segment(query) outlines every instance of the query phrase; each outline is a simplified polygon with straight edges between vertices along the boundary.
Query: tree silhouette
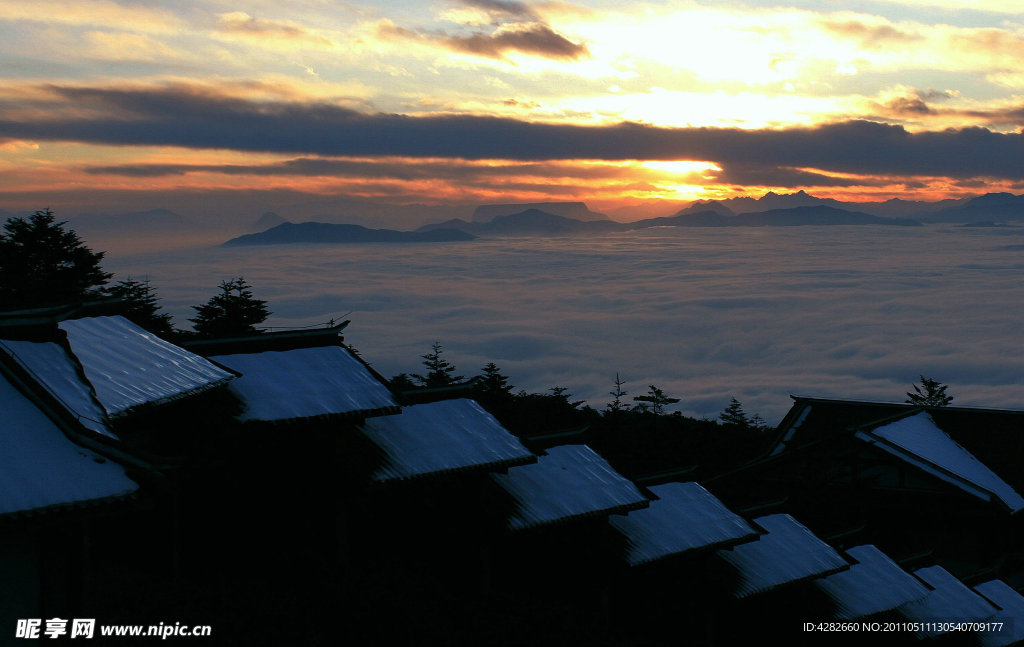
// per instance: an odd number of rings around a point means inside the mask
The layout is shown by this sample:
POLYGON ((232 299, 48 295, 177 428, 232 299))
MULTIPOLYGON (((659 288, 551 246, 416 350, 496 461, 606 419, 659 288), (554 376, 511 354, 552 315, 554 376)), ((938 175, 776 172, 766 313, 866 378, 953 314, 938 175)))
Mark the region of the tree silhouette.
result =
POLYGON ((191 307, 198 313, 195 318, 189 319, 198 335, 210 338, 251 335, 262 332, 255 327, 265 321, 270 314, 264 300, 255 299, 249 285, 242 276, 228 281, 222 281, 219 287, 220 293, 211 298, 206 304, 191 307))
POLYGON ((0 235, 0 309, 6 310, 76 302, 103 294, 103 287, 113 275, 102 270, 99 264, 105 253, 90 251, 74 231, 64 229, 65 222, 56 222, 52 210, 37 211, 27 218, 13 217, 7 220, 0 235))
POLYGON ((409 390, 416 388, 416 384, 410 378, 408 374, 404 373, 400 373, 389 379, 389 384, 392 390, 399 392, 409 390))
POLYGON ((509 383, 509 378, 501 373, 500 369, 494 362, 490 362, 482 368, 481 385, 483 390, 490 394, 501 396, 509 396, 514 387, 509 383))
POLYGON ((649 408, 655 415, 661 415, 664 411, 665 406, 679 402, 680 398, 673 398, 665 395, 662 389, 658 388, 654 385, 650 385, 649 390, 647 395, 639 396, 634 396, 633 400, 639 402, 637 406, 643 413, 649 408))
POLYGON ((747 427, 751 426, 751 421, 743 410, 740 402, 734 397, 732 397, 729 404, 718 417, 723 424, 730 425, 734 425, 742 427, 747 427))
POLYGON ((172 325, 172 318, 170 314, 159 312, 158 297, 148 278, 141 281, 134 280, 129 276, 126 280, 118 281, 115 285, 108 289, 109 295, 122 299, 121 314, 141 327, 163 338, 167 338, 175 334, 172 325))
POLYGON ((422 387, 431 388, 451 385, 464 379, 464 377, 451 375, 456 371, 456 367, 447 360, 441 357, 442 353, 442 345, 436 341, 432 345, 432 351, 426 355, 422 355, 424 367, 428 369, 426 376, 418 374, 411 375, 422 387))
POLYGON ((569 393, 568 387, 556 386, 549 389, 552 393, 551 397, 557 402, 571 409, 575 409, 586 402, 582 400, 578 401, 572 401, 573 394, 569 393))
POLYGON ((935 407, 941 407, 946 406, 953 400, 953 396, 946 395, 947 386, 941 383, 936 380, 919 375, 920 381, 920 387, 916 384, 912 385, 914 392, 907 392, 908 399, 905 402, 920 406, 935 407))
POLYGON ((615 380, 615 389, 608 393, 615 399, 607 405, 606 410, 609 413, 614 415, 619 413, 625 409, 621 399, 629 393, 622 388, 624 382, 620 377, 618 373, 616 373, 615 380))

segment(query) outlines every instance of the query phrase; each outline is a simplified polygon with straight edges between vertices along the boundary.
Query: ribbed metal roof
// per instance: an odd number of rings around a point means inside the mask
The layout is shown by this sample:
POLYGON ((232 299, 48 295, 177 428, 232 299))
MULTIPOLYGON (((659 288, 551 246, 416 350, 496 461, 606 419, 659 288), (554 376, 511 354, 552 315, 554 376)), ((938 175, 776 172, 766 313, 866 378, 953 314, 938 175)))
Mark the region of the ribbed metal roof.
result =
POLYGON ((35 512, 132 495, 139 486, 126 475, 122 467, 72 443, 49 418, 12 385, 5 377, 0 376, 0 508, 0 515, 35 512))
POLYGON ((389 390, 357 359, 345 347, 327 346, 245 354, 217 355, 210 359, 243 374, 228 387, 244 402, 246 409, 239 417, 243 421, 285 421, 329 415, 352 415, 391 410, 397 411, 398 407, 389 390))
POLYGON ((1002 627, 978 634, 980 642, 983 647, 1004 647, 1024 640, 1024 598, 1015 590, 1001 580, 993 580, 974 586, 975 590, 1001 609, 985 620, 988 622, 1003 622, 1002 627))
POLYGON ((609 520, 610 524, 628 539, 627 562, 634 566, 701 548, 707 548, 756 538, 759 534, 744 519, 732 512, 714 496, 696 482, 683 483, 670 483, 649 488, 656 497, 647 508, 631 512, 626 516, 614 515, 609 520))
POLYGON ((576 518, 620 512, 646 507, 648 501, 633 483, 614 471, 604 459, 586 445, 566 445, 552 448, 534 464, 512 468, 505 474, 495 474, 491 477, 514 498, 517 507, 506 523, 511 530, 518 530, 565 521, 576 518))
POLYGON ((847 570, 819 579, 814 582, 838 607, 835 619, 852 620, 888 611, 908 602, 921 599, 928 594, 928 589, 873 545, 864 545, 849 549, 845 553, 857 561, 847 570))
POLYGON ((405 407, 400 414, 367 419, 360 431, 383 451, 387 462, 372 476, 375 481, 382 482, 406 479, 448 472, 487 468, 500 469, 536 461, 535 456, 475 401, 467 399, 457 399, 405 407))
POLYGON ((899 606, 898 611, 911 621, 933 624, 937 626, 923 626, 917 634, 922 638, 946 633, 941 623, 976 622, 981 621, 995 614, 998 610, 939 565, 916 570, 915 575, 933 588, 925 598, 899 606))
POLYGON ((922 412, 876 428, 868 432, 857 433, 857 437, 904 459, 918 459, 913 464, 970 493, 988 500, 994 496, 1003 502, 1013 512, 1024 509, 1024 498, 1001 478, 936 425, 928 413, 922 412))
POLYGON ((768 532, 755 541, 741 544, 729 549, 718 550, 717 554, 737 569, 740 575, 740 582, 734 594, 736 598, 743 598, 770 590, 782 585, 805 579, 824 576, 845 568, 849 565, 837 552, 788 514, 775 514, 754 519, 754 523, 768 532))
POLYGON ((111 418, 122 416, 139 406, 162 404, 222 385, 236 377, 203 358, 159 338, 120 316, 86 318, 63 321, 58 325, 67 335, 71 351, 79 361, 101 404, 111 418))
POLYGON ((50 342, 36 342, 1 340, 0 346, 59 401, 70 412, 87 428, 102 435, 113 438, 118 438, 108 427, 106 413, 92 394, 91 388, 80 375, 74 361, 60 345, 50 342))

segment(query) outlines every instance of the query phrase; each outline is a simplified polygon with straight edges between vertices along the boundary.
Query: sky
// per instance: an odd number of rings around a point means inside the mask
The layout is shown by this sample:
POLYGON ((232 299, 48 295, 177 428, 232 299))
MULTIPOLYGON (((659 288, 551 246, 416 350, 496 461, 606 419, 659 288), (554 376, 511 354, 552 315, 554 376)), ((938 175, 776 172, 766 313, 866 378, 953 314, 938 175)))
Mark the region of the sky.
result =
POLYGON ((0 0, 0 210, 93 203, 162 206, 172 196, 346 196, 399 204, 442 204, 583 199, 597 209, 800 190, 845 200, 938 199, 998 191, 1021 192, 1024 185, 1024 9, 1014 0, 905 0, 897 2, 646 1, 395 0, 386 2, 157 0, 118 3, 112 0, 0 0))

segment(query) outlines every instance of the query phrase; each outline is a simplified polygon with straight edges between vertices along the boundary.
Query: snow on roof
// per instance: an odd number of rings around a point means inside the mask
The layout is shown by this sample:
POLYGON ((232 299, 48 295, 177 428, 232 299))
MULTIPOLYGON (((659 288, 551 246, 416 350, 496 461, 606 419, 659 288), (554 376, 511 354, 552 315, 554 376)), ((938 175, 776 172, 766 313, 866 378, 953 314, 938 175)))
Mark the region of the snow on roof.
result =
POLYGON ((388 389, 348 349, 335 345, 245 354, 217 355, 210 359, 243 374, 228 387, 247 405, 245 411, 239 418, 244 421, 276 421, 308 418, 327 415, 346 415, 397 409, 397 405, 388 389))
POLYGON ((122 467, 72 443, 48 417, 22 394, 4 377, 0 377, 0 410, 4 411, 0 423, 0 515, 38 510, 130 495, 138 489, 138 485, 127 477, 122 467))
POLYGON ((90 387, 79 374, 77 366, 74 361, 60 345, 50 342, 41 343, 22 341, 0 340, 0 346, 46 389, 87 428, 102 435, 116 439, 118 437, 108 427, 106 413, 92 394, 90 387))
POLYGON ((915 571, 915 575, 934 589, 922 599, 901 605, 898 609, 909 621, 927 623, 917 634, 919 638, 938 635, 949 631, 945 626, 951 623, 981 621, 996 613, 997 609, 940 566, 932 566, 915 571))
POLYGON ((757 537, 758 533, 744 520, 729 509, 698 483, 670 483, 649 488, 657 497, 647 508, 631 512, 627 515, 611 517, 608 522, 626 538, 628 545, 627 560, 630 565, 635 566, 692 550, 739 542, 757 537))
POLYGON ((493 474, 492 478, 513 497, 517 504, 516 509, 506 523, 511 530, 530 528, 583 517, 607 514, 646 507, 648 501, 632 482, 615 472, 603 458, 586 445, 567 445, 552 448, 534 464, 511 468, 507 474, 493 474))
POLYGON ((975 590, 1001 609, 993 615, 985 619, 988 623, 1003 623, 1001 627, 993 627, 993 630, 979 633, 979 637, 982 647, 1003 647, 1024 640, 1024 598, 1015 590, 1001 580, 993 580, 974 586, 975 590))
POLYGON ((718 555, 737 569, 741 578, 735 594, 736 598, 743 598, 773 589, 784 584, 815 577, 819 577, 847 568, 848 564, 837 552, 788 514, 775 514, 754 519, 755 523, 768 532, 757 540, 717 551, 718 555))
POLYGON ((62 321, 58 326, 66 333, 72 353, 77 357, 100 402, 110 417, 124 416, 138 406, 161 404, 225 384, 236 377, 197 355, 159 338, 120 316, 107 316, 62 321))
POLYGON ((400 414, 367 419, 360 431, 384 451, 386 462, 373 476, 374 481, 382 482, 406 479, 439 473, 470 469, 503 468, 535 461, 534 455, 475 401, 467 399, 457 399, 405 407, 400 414))
POLYGON ((998 499, 1014 513, 1024 508, 1024 499, 1009 485, 984 464, 937 426, 927 412, 922 412, 876 428, 868 432, 857 432, 857 437, 907 461, 947 482, 951 483, 973 495, 986 500, 998 499))
POLYGON ((847 570, 817 580, 813 583, 837 604, 836 620, 852 620, 891 610, 905 603, 923 598, 929 591, 915 578, 900 567, 881 551, 871 544, 848 549, 846 554, 858 561, 847 570))

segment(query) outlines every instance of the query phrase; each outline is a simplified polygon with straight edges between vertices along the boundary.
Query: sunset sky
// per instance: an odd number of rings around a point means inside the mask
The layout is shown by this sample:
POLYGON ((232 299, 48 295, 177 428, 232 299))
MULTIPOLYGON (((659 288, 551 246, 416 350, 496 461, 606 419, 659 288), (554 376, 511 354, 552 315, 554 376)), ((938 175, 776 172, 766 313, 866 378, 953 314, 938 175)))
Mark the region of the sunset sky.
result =
POLYGON ((0 0, 0 209, 39 208, 71 196, 101 195, 108 203, 151 195, 268 191, 359 197, 397 203, 587 200, 592 207, 609 208, 652 200, 688 200, 804 190, 820 196, 856 200, 935 199, 998 191, 1024 192, 1024 12, 1015 0, 905 0, 901 2, 686 2, 454 0, 393 0, 384 2, 171 0, 120 3, 109 0, 0 0))

